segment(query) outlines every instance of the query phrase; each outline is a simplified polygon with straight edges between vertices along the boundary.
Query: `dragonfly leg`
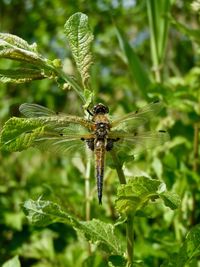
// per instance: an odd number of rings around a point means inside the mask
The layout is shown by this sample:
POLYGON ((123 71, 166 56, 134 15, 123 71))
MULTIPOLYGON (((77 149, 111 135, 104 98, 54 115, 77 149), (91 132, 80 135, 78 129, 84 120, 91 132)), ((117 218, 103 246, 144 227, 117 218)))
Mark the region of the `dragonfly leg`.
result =
POLYGON ((88 114, 92 116, 94 116, 94 115, 88 108, 87 110, 88 114))

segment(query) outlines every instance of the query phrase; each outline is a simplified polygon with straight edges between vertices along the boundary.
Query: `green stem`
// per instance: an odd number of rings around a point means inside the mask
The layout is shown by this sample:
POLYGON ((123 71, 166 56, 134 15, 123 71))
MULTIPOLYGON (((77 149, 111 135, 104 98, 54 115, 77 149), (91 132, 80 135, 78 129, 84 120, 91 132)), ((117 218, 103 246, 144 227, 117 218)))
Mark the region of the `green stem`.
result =
POLYGON ((122 165, 119 160, 114 150, 111 150, 110 152, 117 172, 120 183, 121 184, 126 184, 126 179, 124 173, 122 169, 122 165))
POLYGON ((85 204, 86 202, 85 207, 85 217, 87 221, 90 220, 90 207, 91 209, 90 204, 90 177, 91 167, 91 163, 90 159, 88 159, 86 168, 85 183, 85 204))
POLYGON ((86 100, 83 94, 83 90, 79 84, 73 79, 64 73, 62 69, 58 68, 57 68, 54 66, 50 64, 45 63, 47 64, 45 65, 49 67, 48 68, 54 72, 57 76, 65 81, 65 82, 70 84, 70 85, 76 92, 83 102, 86 103, 86 100))
POLYGON ((134 222, 134 216, 132 214, 128 214, 127 217, 126 235, 127 239, 127 253, 128 263, 128 267, 131 267, 133 265, 134 251, 134 230, 133 226, 134 222))
POLYGON ((195 123, 194 126, 194 150, 193 148, 194 154, 193 169, 194 172, 197 172, 198 170, 199 157, 198 153, 199 143, 199 127, 198 123, 195 123))
MULTIPOLYGON (((126 231, 127 247, 127 261, 128 259, 127 266, 129 267, 133 266, 134 250, 134 230, 133 225, 134 219, 134 215, 130 214, 128 214, 127 217, 126 231)), ((119 160, 114 150, 111 150, 111 154, 118 176, 121 185, 122 184, 126 184, 126 179, 124 173, 122 169, 122 165, 119 160)))
MULTIPOLYGON (((91 216, 91 212, 90 197, 90 182, 91 166, 91 162, 89 158, 87 161, 86 169, 85 180, 85 217, 86 221, 89 221, 91 216)), ((88 241, 88 253, 90 256, 92 252, 91 251, 91 245, 88 241)))

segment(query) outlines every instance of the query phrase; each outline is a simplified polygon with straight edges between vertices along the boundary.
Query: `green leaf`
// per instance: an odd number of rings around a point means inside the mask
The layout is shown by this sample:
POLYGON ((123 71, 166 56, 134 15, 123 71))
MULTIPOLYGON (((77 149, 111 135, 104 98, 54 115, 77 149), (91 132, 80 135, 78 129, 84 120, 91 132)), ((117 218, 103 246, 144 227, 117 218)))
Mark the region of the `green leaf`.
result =
POLYGON ((94 96, 94 94, 91 90, 85 89, 84 92, 84 97, 86 101, 84 105, 83 106, 83 107, 85 110, 89 107, 93 100, 94 96))
POLYGON ((71 223, 72 217, 68 214, 67 213, 62 211, 59 205, 50 201, 44 201, 40 199, 36 201, 30 199, 30 200, 25 201, 22 206, 25 214, 30 222, 34 225, 39 226, 43 226, 43 227, 56 222, 67 223, 71 223))
POLYGON ((15 60, 20 61, 24 61, 37 66, 40 65, 45 65, 47 60, 40 55, 37 51, 36 46, 35 44, 31 45, 29 45, 26 41, 22 39, 17 36, 5 33, 0 33, 0 58, 6 58, 15 60))
POLYGON ((35 43, 31 45, 30 45, 23 39, 15 35, 14 35, 7 33, 0 33, 0 47, 3 42, 3 41, 8 44, 10 44, 19 48, 34 52, 37 52, 37 47, 36 43, 35 43))
POLYGON ((117 30, 117 35, 120 46, 126 57, 127 62, 129 67, 129 69, 139 88, 145 97, 146 97, 147 90, 151 83, 149 78, 140 60, 135 52, 128 42, 123 33, 118 27, 117 30))
POLYGON ((177 257, 177 261, 176 266, 178 267, 182 267, 186 264, 190 263, 191 260, 200 256, 200 224, 198 224, 190 230, 186 237, 186 239, 180 249, 179 253, 177 257))
POLYGON ((114 255, 110 256, 108 260, 109 260, 109 267, 124 267, 126 266, 126 262, 125 258, 119 255, 114 255))
POLYGON ((10 69, 6 70, 0 69, 0 82, 6 83, 10 82, 17 83, 23 83, 28 82, 34 80, 38 80, 46 78, 47 76, 39 70, 33 69, 24 69, 20 68, 22 69, 10 69))
POLYGON ((20 257, 16 256, 11 259, 5 262, 2 266, 3 267, 21 267, 20 260, 19 262, 19 258, 20 257))
POLYGON ((164 204, 172 209, 177 208, 180 202, 179 198, 176 194, 166 191, 166 185, 160 181, 146 177, 142 176, 140 177, 135 177, 129 180, 127 184, 123 184, 118 187, 117 197, 116 204, 116 209, 121 213, 129 213, 133 212, 140 211, 147 205, 150 200, 153 201, 159 197, 164 200, 164 204))
POLYGON ((82 82, 85 88, 87 81, 89 77, 89 70, 92 62, 91 45, 93 39, 93 35, 89 27, 88 22, 88 18, 85 14, 78 12, 71 16, 67 21, 64 26, 65 30, 72 52, 74 58, 79 72, 81 76, 82 82))
POLYGON ((11 151, 21 151, 28 148, 29 147, 33 146, 33 143, 35 139, 36 138, 44 131, 44 127, 41 122, 39 118, 32 118, 30 119, 13 117, 6 122, 2 130, 0 137, 0 147, 2 150, 11 151))
POLYGON ((17 70, 11 70, 9 73, 9 70, 0 70, 0 81, 5 82, 13 82, 17 83, 30 81, 36 79, 41 79, 46 77, 56 80, 60 87, 64 88, 64 84, 68 83, 76 92, 85 104, 86 101, 83 94, 81 86, 73 79, 68 75, 63 72, 61 68, 61 63, 59 59, 55 59, 51 61, 45 58, 37 52, 36 44, 30 45, 24 40, 17 36, 5 33, 0 33, 0 58, 7 58, 12 60, 16 60, 21 62, 25 62, 31 64, 35 66, 37 70, 32 71, 29 73, 28 69, 23 72, 20 68, 17 76, 17 70))
POLYGON ((115 254, 122 254, 122 250, 118 239, 114 232, 114 228, 113 225, 105 223, 95 219, 91 221, 79 221, 73 216, 63 211, 59 205, 50 201, 46 201, 39 199, 37 201, 29 200, 25 201, 23 205, 23 210, 25 214, 31 223, 38 226, 46 226, 53 223, 58 222, 65 223, 69 223, 79 232, 83 233, 86 239, 99 246, 103 250, 110 253, 115 254))
POLYGON ((82 232, 88 241, 90 241, 95 244, 103 250, 110 253, 119 255, 122 254, 122 249, 118 238, 114 232, 114 228, 113 225, 106 223, 96 219, 94 219, 91 221, 79 222, 74 225, 78 230, 82 232))
POLYGON ((181 202, 180 198, 177 194, 166 191, 167 192, 162 193, 159 195, 161 199, 163 199, 165 206, 166 206, 173 210, 178 208, 180 206, 181 202))
POLYGON ((185 35, 193 41, 197 42, 199 45, 200 43, 199 29, 192 29, 189 27, 188 27, 182 23, 176 20, 171 16, 169 16, 169 20, 170 19, 172 24, 184 35, 185 35))
POLYGON ((129 180, 127 184, 121 185, 118 188, 116 204, 116 209, 121 213, 126 213, 135 212, 139 210, 147 204, 147 203, 150 199, 154 199, 158 194, 158 190, 161 183, 160 181, 141 176, 142 177, 133 177, 135 178, 129 180))

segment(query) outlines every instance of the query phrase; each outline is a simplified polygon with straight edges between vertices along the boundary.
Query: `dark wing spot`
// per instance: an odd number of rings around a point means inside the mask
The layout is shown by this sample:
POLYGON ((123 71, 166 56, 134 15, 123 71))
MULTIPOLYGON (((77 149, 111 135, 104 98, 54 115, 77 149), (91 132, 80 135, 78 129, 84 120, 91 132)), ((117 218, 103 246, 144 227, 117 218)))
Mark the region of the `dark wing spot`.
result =
POLYGON ((158 132, 166 133, 166 131, 164 130, 159 130, 158 132))
POLYGON ((63 133, 58 134, 61 136, 63 136, 63 133))
POLYGON ((85 137, 84 139, 82 136, 81 141, 85 141, 85 137))
POLYGON ((94 140, 92 137, 91 139, 87 139, 86 142, 87 145, 89 149, 92 149, 90 150, 94 151, 94 140))

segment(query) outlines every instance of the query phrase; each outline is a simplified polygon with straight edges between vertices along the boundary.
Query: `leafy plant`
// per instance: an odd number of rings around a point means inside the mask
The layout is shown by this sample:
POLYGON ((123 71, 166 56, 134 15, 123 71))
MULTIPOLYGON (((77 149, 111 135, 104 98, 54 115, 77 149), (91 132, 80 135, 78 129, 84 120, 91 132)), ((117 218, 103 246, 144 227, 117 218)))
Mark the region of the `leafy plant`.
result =
MULTIPOLYGON (((195 225, 188 233, 184 224, 180 226, 179 219, 182 215, 180 208, 176 214, 171 212, 181 206, 186 210, 175 191, 185 198, 185 203, 192 198, 186 194, 188 177, 192 177, 192 186, 198 185, 197 162, 193 166, 193 172, 188 166, 184 157, 191 145, 187 137, 183 137, 179 135, 170 142, 167 150, 152 151, 154 159, 149 165, 151 170, 153 169, 159 179, 148 178, 148 173, 130 174, 130 170, 135 173, 135 169, 129 166, 129 159, 120 159, 113 153, 114 164, 110 166, 116 169, 120 183, 118 188, 113 211, 112 203, 114 192, 108 192, 108 199, 106 204, 110 209, 113 219, 106 223, 101 217, 103 213, 100 207, 94 207, 91 201, 90 184, 91 168, 89 160, 84 166, 80 161, 74 163, 79 172, 72 172, 72 178, 82 175, 85 179, 85 216, 86 220, 77 215, 74 207, 79 205, 78 200, 71 209, 70 192, 68 202, 62 200, 61 191, 70 190, 66 188, 56 188, 56 183, 49 187, 50 179, 46 181, 46 195, 35 200, 30 199, 23 202, 22 208, 29 221, 35 228, 40 227, 50 228, 60 224, 73 229, 80 240, 87 240, 90 245, 85 245, 84 250, 87 255, 82 261, 84 266, 131 266, 153 266, 150 260, 152 254, 157 260, 155 266, 186 266, 197 262, 199 254, 199 224, 195 225), (97 210, 98 219, 91 219, 91 209, 97 210), (171 234, 170 227, 174 227, 175 237, 171 234), (185 185, 180 187, 181 179, 185 181, 185 185), (50 190, 55 196, 50 200, 50 190), (98 257, 98 249, 103 253, 98 257), (150 223, 155 218, 155 225, 150 223), (184 153, 179 151, 182 146, 184 153), (176 178, 178 182, 171 183, 176 178), (165 182, 161 180, 164 176, 165 182), (163 163, 158 153, 160 153, 163 163)), ((25 41, 17 36, 5 33, 0 33, 0 57, 17 61, 23 66, 16 69, 0 69, 0 81, 4 83, 22 83, 44 79, 53 80, 62 89, 71 88, 79 97, 85 110, 89 107, 95 96, 92 87, 91 67, 92 61, 91 45, 94 37, 88 23, 88 18, 85 14, 78 12, 71 16, 65 24, 64 29, 76 67, 76 75, 67 74, 64 70, 60 59, 49 60, 38 52, 37 44, 30 45, 25 41)), ((147 7, 151 40, 151 57, 155 75, 151 76, 150 71, 145 68, 136 52, 129 43, 122 29, 116 26, 117 37, 129 70, 144 98, 148 99, 152 96, 158 95, 168 101, 174 109, 175 115, 170 115, 165 119, 169 121, 168 125, 175 125, 171 133, 172 137, 179 127, 177 116, 187 109, 193 114, 189 119, 196 128, 196 151, 198 155, 198 123, 190 106, 194 106, 198 115, 198 101, 195 96, 194 88, 198 83, 198 71, 193 71, 184 79, 169 79, 161 85, 162 79, 162 66, 166 55, 167 39, 170 22, 169 12, 173 1, 164 1, 160 4, 156 1, 147 1, 147 7), (192 88, 187 102, 183 86, 192 88), (171 91, 165 89, 173 86, 178 90, 171 97, 171 91)), ((50 126, 44 118, 23 118, 13 117, 4 124, 0 137, 0 144, 2 152, 22 151, 34 145, 34 141, 50 126)), ((64 258, 58 259, 49 247, 42 266, 61 266, 65 262, 67 267, 71 260, 64 258)), ((25 251, 30 257, 39 258, 41 254, 37 251, 37 242, 35 252, 31 252, 24 246, 20 255, 25 251)), ((21 266, 17 256, 6 262, 2 266, 21 266)), ((190 30, 177 22, 172 22, 183 31, 190 35, 190 30)), ((70 250, 70 257, 78 258, 75 253, 80 248, 76 247, 70 250)), ((109 189, 109 180, 114 175, 111 169, 106 175, 109 189)), ((194 203, 198 200, 197 191, 193 199, 194 203)), ((71 168, 67 161, 66 167, 71 168)), ((147 156, 145 162, 150 161, 147 156)), ((56 124, 56 120, 50 122, 56 124)), ((94 212, 92 217, 96 217, 94 212)))

